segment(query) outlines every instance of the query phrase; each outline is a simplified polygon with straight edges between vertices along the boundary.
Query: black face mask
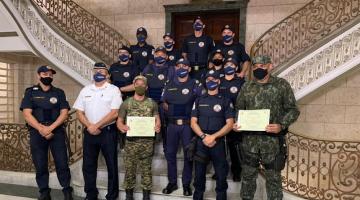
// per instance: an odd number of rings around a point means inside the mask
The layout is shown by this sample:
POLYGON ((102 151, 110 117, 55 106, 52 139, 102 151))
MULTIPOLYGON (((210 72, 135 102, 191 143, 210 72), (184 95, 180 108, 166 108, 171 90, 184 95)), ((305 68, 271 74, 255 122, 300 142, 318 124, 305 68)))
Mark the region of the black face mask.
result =
POLYGON ((268 72, 266 69, 258 68, 257 69, 253 71, 253 74, 256 79, 261 80, 262 80, 267 76, 268 72))
POLYGON ((53 80, 53 78, 49 77, 41 77, 40 79, 41 83, 42 83, 47 86, 50 85, 51 85, 51 84, 53 80))
POLYGON ((212 61, 215 66, 219 66, 223 64, 223 60, 221 59, 213 59, 213 61, 212 61))

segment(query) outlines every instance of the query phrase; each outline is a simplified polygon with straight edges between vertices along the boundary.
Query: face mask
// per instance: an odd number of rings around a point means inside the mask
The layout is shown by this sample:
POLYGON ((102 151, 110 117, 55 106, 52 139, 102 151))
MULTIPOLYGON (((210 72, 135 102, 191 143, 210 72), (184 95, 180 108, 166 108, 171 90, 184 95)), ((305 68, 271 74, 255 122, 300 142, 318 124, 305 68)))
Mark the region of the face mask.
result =
POLYGON ((122 62, 125 62, 129 60, 129 55, 122 54, 119 56, 119 60, 122 62))
POLYGON ((166 49, 168 49, 172 48, 173 44, 173 42, 164 42, 164 45, 166 49))
POLYGON ((140 36, 137 36, 137 39, 139 43, 144 43, 146 39, 146 37, 142 35, 138 35, 140 36))
POLYGON ((53 80, 53 78, 49 77, 41 77, 40 79, 41 83, 42 83, 47 86, 51 85, 51 84, 53 80))
POLYGON ((215 66, 219 66, 223 64, 223 60, 221 59, 213 59, 213 61, 212 61, 215 66))
POLYGON ((234 68, 230 66, 226 66, 224 69, 225 74, 228 75, 233 75, 235 73, 235 69, 234 68))
POLYGON ((267 75, 268 73, 266 69, 258 68, 257 69, 253 71, 253 74, 255 78, 259 80, 263 80, 267 75))
POLYGON ((212 91, 216 89, 217 89, 218 85, 219 84, 215 81, 208 81, 207 83, 206 81, 206 86, 208 90, 212 91))
POLYGON ((181 78, 183 78, 187 76, 189 72, 188 70, 183 68, 180 68, 176 70, 176 75, 181 78))
POLYGON ((223 36, 223 41, 227 43, 231 41, 232 41, 233 37, 230 35, 227 35, 223 36))
POLYGON ((159 57, 154 57, 155 62, 158 64, 163 64, 167 61, 166 60, 164 57, 158 56, 159 57))
POLYGON ((142 86, 136 86, 135 89, 135 93, 139 95, 139 96, 143 96, 145 94, 146 88, 142 86))
POLYGON ((198 22, 194 23, 193 26, 194 30, 199 31, 203 29, 203 24, 202 24, 198 22))
POLYGON ((99 72, 96 73, 96 75, 95 73, 93 77, 95 82, 101 82, 105 80, 106 78, 107 77, 99 72))

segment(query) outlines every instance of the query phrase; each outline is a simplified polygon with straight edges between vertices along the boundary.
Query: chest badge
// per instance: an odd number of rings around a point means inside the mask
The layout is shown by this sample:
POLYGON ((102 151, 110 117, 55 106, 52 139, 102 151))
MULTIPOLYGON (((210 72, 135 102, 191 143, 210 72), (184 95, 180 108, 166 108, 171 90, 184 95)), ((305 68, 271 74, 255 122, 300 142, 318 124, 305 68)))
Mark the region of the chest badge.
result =
POLYGON ((234 51, 233 50, 229 50, 228 52, 228 56, 229 54, 230 56, 234 54, 234 51))
POLYGON ((125 76, 126 78, 130 76, 129 72, 124 72, 123 74, 124 78, 125 76))
POLYGON ((58 100, 57 99, 56 97, 51 97, 49 101, 51 102, 49 103, 56 104, 58 100))
POLYGON ((182 90, 182 94, 185 95, 187 95, 189 93, 189 89, 186 88, 182 90))
POLYGON ((199 47, 204 47, 205 43, 204 45, 204 42, 199 42, 198 46, 199 44, 199 47))
POLYGON ((170 57, 169 55, 169 60, 174 60, 174 56, 172 54, 170 57))
POLYGON ((148 55, 146 51, 143 51, 142 54, 143 57, 146 57, 148 55))
POLYGON ((230 88, 230 92, 234 94, 234 93, 238 92, 238 88, 234 86, 230 88))
POLYGON ((215 106, 214 104, 213 110, 216 112, 220 112, 222 108, 221 105, 217 104, 215 106))
POLYGON ((159 80, 164 80, 164 78, 165 78, 163 74, 159 74, 158 77, 159 80))

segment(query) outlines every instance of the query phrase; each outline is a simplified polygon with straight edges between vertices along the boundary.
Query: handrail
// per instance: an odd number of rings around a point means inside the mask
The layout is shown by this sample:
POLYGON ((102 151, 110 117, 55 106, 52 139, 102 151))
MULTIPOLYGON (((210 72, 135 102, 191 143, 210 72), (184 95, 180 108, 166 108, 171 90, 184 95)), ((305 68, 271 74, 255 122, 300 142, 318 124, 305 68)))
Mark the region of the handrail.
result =
POLYGON ((360 16, 360 0, 340 0, 336 1, 332 0, 313 0, 280 22, 275 25, 259 37, 253 45, 250 52, 251 56, 263 54, 267 54, 272 57, 274 66, 280 67, 293 60, 295 60, 303 55, 309 50, 315 46, 320 45, 322 41, 327 40, 332 35, 340 34, 342 27, 350 26, 360 16))
POLYGON ((110 64, 117 60, 118 53, 117 52, 118 48, 124 45, 128 47, 129 42, 119 33, 114 29, 71 0, 31 0, 41 12, 47 16, 56 26, 59 29, 73 39, 100 59, 108 64, 110 64))
MULTIPOLYGON (((2 123, 0 126, 0 170, 16 171, 23 172, 34 172, 35 170, 31 157, 30 148, 30 139, 28 130, 25 124, 11 123, 2 123)), ((66 138, 67 148, 69 156, 69 166, 82 158, 82 144, 83 136, 82 132, 83 128, 82 124, 77 120, 75 115, 75 111, 71 111, 67 120, 65 124, 66 126, 66 138)), ((49 171, 55 171, 55 165, 52 156, 49 150, 49 171)))

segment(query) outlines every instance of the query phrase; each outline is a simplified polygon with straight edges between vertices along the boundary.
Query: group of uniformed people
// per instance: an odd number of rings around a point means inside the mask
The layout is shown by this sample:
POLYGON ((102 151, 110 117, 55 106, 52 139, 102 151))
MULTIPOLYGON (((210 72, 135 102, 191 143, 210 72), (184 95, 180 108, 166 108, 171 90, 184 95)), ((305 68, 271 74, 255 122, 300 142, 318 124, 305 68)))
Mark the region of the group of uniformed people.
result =
MULTIPOLYGON (((194 34, 184 40, 182 51, 174 49, 174 37, 168 33, 163 36, 164 45, 156 48, 146 43, 147 33, 143 27, 137 29, 137 43, 129 48, 124 46, 118 49, 118 61, 108 68, 104 63, 95 63, 93 71, 94 83, 83 88, 73 106, 77 111, 77 117, 84 126, 83 157, 83 170, 86 198, 90 200, 97 199, 98 193, 96 182, 98 156, 101 151, 105 159, 108 173, 108 192, 105 199, 117 199, 119 192, 118 161, 118 138, 123 137, 125 170, 124 185, 127 200, 132 200, 136 181, 136 169, 140 168, 142 180, 143 200, 150 199, 152 184, 152 171, 151 166, 154 149, 155 139, 147 137, 130 137, 125 135, 129 128, 126 123, 127 116, 155 117, 154 133, 161 133, 168 172, 168 183, 162 192, 167 195, 178 189, 176 156, 181 142, 184 152, 184 165, 182 171, 182 185, 184 197, 193 195, 193 199, 200 200, 204 198, 207 166, 211 160, 215 173, 213 177, 216 181, 216 199, 221 200, 227 199, 227 177, 228 173, 227 148, 230 155, 232 177, 235 182, 242 180, 241 199, 253 199, 256 188, 256 179, 260 164, 265 168, 266 183, 268 199, 282 199, 281 180, 280 173, 284 159, 284 144, 283 136, 287 133, 287 129, 297 118, 299 114, 291 87, 285 80, 271 75, 272 66, 270 57, 265 55, 255 57, 250 60, 243 45, 234 41, 234 32, 229 25, 225 25, 222 31, 223 41, 215 46, 214 41, 203 33, 205 25, 198 16, 193 23, 194 34), (265 131, 255 132, 250 131, 238 133, 242 123, 235 122, 238 110, 255 110, 258 109, 270 109, 270 122, 265 131), (194 194, 191 188, 193 164, 195 168, 194 187, 194 194)), ((65 200, 72 199, 72 189, 70 185, 70 171, 67 163, 68 159, 66 150, 64 122, 70 108, 63 91, 51 85, 55 70, 48 66, 41 66, 38 70, 39 84, 27 89, 21 105, 22 110, 30 131, 30 144, 33 161, 36 169, 36 180, 40 190, 40 199, 44 200, 51 199, 48 181, 47 155, 49 146, 54 157, 58 178, 63 190, 65 200)))

